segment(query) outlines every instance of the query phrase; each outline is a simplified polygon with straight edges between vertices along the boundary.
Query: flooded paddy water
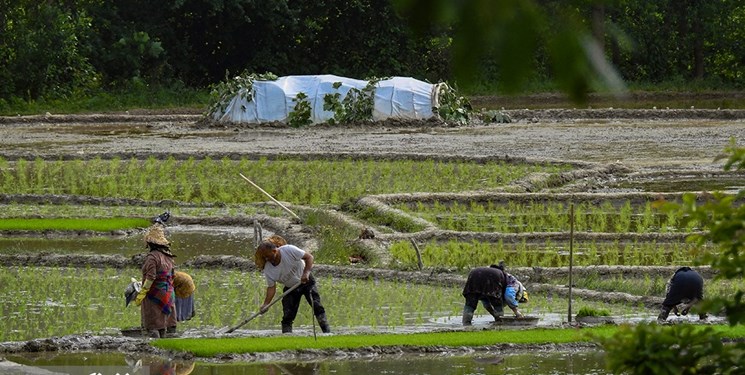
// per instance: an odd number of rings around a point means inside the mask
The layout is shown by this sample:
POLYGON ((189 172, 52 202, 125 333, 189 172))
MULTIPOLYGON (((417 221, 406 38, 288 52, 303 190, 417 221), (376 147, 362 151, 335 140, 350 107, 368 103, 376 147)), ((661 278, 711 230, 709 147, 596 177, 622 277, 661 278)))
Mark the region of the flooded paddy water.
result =
MULTIPOLYGON (((17 235, 0 237, 0 254, 37 254, 41 253, 56 254, 120 255, 128 257, 143 253, 145 249, 141 233, 138 232, 130 235, 74 236, 57 235, 53 236, 39 236, 17 235)), ((253 227, 219 226, 187 225, 177 225, 166 228, 176 257, 176 264, 181 264, 200 255, 217 256, 222 255, 251 257, 254 245, 254 232, 253 227)), ((263 231, 265 236, 272 235, 271 231, 263 231)))
POLYGON ((522 351, 473 353, 463 355, 433 354, 409 355, 368 355, 355 358, 294 361, 271 361, 219 363, 189 360, 175 360, 159 357, 106 352, 92 352, 60 354, 56 353, 19 356, 7 356, 6 359, 15 363, 55 371, 66 370, 76 374, 109 373, 153 375, 172 374, 210 375, 214 374, 227 375, 253 374, 262 375, 354 374, 361 375, 396 374, 426 375, 431 374, 471 374, 476 375, 505 374, 522 375, 611 374, 604 369, 603 351, 586 350, 536 350, 529 352, 522 351))

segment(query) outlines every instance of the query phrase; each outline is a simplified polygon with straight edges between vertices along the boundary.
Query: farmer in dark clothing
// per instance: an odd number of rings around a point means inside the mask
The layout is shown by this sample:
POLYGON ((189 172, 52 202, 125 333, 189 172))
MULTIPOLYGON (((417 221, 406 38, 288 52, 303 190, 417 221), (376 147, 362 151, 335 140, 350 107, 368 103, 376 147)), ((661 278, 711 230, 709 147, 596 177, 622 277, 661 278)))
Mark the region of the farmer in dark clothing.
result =
MULTIPOLYGON (((690 308, 695 304, 703 299, 703 286, 704 282, 702 276, 697 272, 689 267, 682 267, 678 269, 667 283, 665 300, 663 301, 661 311, 658 317, 658 321, 663 322, 668 318, 670 311, 675 311, 677 315, 677 306, 682 303, 685 304, 681 313, 686 316, 690 308)), ((706 319, 706 313, 699 313, 699 319, 706 319)))
POLYGON ((494 267, 479 267, 470 271, 464 288, 462 293, 465 299, 462 321, 464 326, 468 326, 472 324, 473 316, 479 301, 496 320, 500 318, 503 314, 503 298, 507 284, 505 275, 503 271, 494 267))

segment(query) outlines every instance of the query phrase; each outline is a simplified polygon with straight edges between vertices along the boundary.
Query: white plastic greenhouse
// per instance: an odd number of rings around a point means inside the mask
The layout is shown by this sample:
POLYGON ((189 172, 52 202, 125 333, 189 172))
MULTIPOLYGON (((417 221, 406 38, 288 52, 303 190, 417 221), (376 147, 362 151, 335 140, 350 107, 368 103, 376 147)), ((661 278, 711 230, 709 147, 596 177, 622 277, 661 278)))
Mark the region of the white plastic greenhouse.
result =
MULTIPOLYGON (((212 113, 213 119, 222 122, 254 123, 275 122, 287 122, 296 107, 298 94, 303 93, 310 110, 309 119, 311 123, 324 123, 334 118, 335 113, 324 109, 324 97, 338 95, 338 102, 343 101, 351 89, 362 90, 368 86, 369 81, 353 79, 332 75, 303 75, 279 77, 275 80, 254 80, 250 89, 242 88, 227 104, 223 110, 218 110, 212 113)), ((372 120, 377 121, 393 118, 404 119, 428 119, 436 116, 432 109, 438 107, 437 97, 438 85, 425 82, 408 77, 394 77, 389 79, 381 80, 375 84, 372 120)))

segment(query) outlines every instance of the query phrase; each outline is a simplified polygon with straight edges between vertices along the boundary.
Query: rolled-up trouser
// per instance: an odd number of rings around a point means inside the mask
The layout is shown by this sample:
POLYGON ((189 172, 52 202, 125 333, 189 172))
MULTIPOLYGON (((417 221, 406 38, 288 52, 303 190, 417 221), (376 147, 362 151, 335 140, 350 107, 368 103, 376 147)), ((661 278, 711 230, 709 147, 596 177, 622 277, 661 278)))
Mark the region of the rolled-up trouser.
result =
POLYGON ((489 304, 495 313, 490 312, 495 319, 502 315, 504 307, 502 298, 491 296, 484 295, 479 293, 471 293, 464 295, 465 301, 465 306, 469 307, 471 311, 475 311, 477 307, 480 300, 486 309, 489 304))
MULTIPOLYGON (((308 282, 300 286, 285 296, 282 300, 283 312, 282 325, 291 327, 297 314, 302 296, 305 297, 306 301, 311 305, 315 316, 317 316, 325 314, 325 309, 322 304, 320 295, 317 289, 315 280, 311 274, 308 282)), ((291 286, 284 286, 283 292, 287 290, 291 286)))

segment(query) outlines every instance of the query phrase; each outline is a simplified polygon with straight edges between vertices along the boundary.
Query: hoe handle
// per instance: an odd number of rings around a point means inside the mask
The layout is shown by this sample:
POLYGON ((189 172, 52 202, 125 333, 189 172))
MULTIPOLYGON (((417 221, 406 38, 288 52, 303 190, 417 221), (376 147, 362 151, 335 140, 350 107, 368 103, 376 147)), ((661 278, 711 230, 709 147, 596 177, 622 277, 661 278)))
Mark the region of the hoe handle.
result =
MULTIPOLYGON (((227 333, 231 333, 249 322, 258 316, 261 315, 261 311, 259 310, 241 322, 237 325, 224 332, 227 333)), ((285 296, 297 288, 302 284, 298 283, 287 290, 278 297, 273 300, 267 307, 267 310, 272 306, 279 301, 285 296)))
POLYGON ((243 174, 239 173, 240 176, 250 184, 256 188, 264 194, 274 202, 299 221, 302 221, 299 216, 298 216, 292 211, 280 202, 273 197, 268 193, 252 181, 245 176, 243 174))

